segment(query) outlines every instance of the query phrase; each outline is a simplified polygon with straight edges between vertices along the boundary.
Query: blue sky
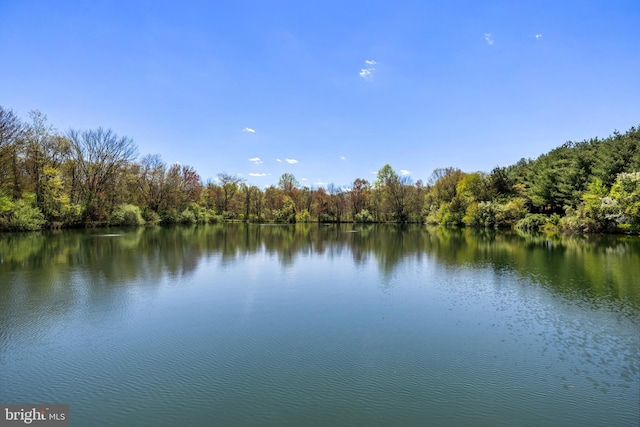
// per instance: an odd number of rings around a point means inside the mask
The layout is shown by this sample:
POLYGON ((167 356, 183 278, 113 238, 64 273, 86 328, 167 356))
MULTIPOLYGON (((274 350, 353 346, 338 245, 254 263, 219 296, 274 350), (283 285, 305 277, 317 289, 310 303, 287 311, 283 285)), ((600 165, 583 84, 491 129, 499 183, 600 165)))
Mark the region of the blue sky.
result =
POLYGON ((284 172, 293 173, 302 185, 348 184, 358 177, 374 181, 374 173, 388 162, 397 171, 426 182, 434 168, 453 166, 468 172, 509 165, 524 157, 535 157, 569 140, 602 137, 640 125, 640 0, 471 1, 275 1, 57 1, 0 0, 0 104, 26 119, 28 111, 39 108, 59 131, 105 127, 133 138, 141 154, 160 154, 165 162, 192 165, 206 182, 221 172, 237 175, 258 186, 273 185, 284 172))

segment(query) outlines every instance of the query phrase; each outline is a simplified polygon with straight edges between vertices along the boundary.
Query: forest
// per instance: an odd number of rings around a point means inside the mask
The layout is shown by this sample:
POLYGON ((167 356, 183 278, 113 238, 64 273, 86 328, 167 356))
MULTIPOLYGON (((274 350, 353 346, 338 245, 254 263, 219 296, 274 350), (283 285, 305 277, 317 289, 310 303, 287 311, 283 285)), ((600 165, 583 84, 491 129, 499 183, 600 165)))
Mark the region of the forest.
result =
POLYGON ((139 157, 134 141, 109 129, 71 130, 60 134, 41 111, 33 110, 24 121, 10 109, 0 106, 0 231, 33 231, 52 228, 153 225, 158 224, 199 224, 226 221, 265 223, 326 222, 368 222, 423 223, 446 226, 485 228, 515 228, 519 230, 577 233, 640 233, 640 128, 633 127, 624 133, 615 132, 605 139, 594 138, 579 142, 568 142, 534 159, 523 159, 512 165, 494 168, 491 172, 465 172, 453 167, 435 169, 426 182, 399 175, 388 163, 380 168, 374 181, 358 178, 348 186, 309 187, 300 185, 293 174, 283 173, 277 185, 263 188, 248 184, 240 177, 221 172, 215 181, 205 183, 193 167, 177 164, 167 165, 158 154, 139 157))

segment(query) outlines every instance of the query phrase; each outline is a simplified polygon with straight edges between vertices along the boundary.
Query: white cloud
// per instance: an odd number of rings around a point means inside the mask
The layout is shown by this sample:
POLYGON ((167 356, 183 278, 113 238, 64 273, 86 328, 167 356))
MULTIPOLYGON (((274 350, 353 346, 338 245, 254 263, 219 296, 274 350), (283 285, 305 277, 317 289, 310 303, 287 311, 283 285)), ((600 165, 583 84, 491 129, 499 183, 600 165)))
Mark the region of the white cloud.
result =
POLYGON ((492 37, 491 33, 485 33, 484 36, 484 38, 488 45, 493 45, 494 43, 494 41, 492 37))
POLYGON ((341 161, 342 160, 346 160, 346 157, 344 156, 340 156, 341 161))
POLYGON ((374 60, 364 60, 365 63, 368 67, 360 69, 359 76, 365 80, 369 82, 373 80, 373 75, 376 69, 372 67, 378 63, 374 60))
POLYGON ((265 173, 249 173, 249 176, 256 177, 260 177, 267 176, 267 174, 265 173))
POLYGON ((411 171, 406 170, 402 169, 398 172, 400 172, 400 175, 407 176, 405 175, 410 175, 411 173, 411 171))
POLYGON ((305 177, 301 178, 302 181, 308 181, 308 178, 303 178, 305 177))
POLYGON ((361 69, 360 74, 359 72, 359 76, 368 81, 372 81, 373 77, 373 70, 369 69, 361 69))
POLYGON ((263 163, 261 159, 259 157, 256 157, 248 159, 249 161, 254 163, 257 164, 261 164, 263 163))
POLYGON ((275 160, 278 162, 282 162, 282 160, 278 158, 275 160))
POLYGON ((314 183, 314 185, 321 186, 327 186, 328 184, 328 183, 320 181, 318 181, 314 183))
POLYGON ((285 162, 289 164, 294 164, 298 163, 298 160, 295 159, 285 158, 285 162))
POLYGON ((247 127, 246 126, 243 130, 243 132, 251 133, 255 133, 256 131, 254 129, 247 127))
POLYGON ((540 39, 542 38, 542 34, 536 34, 535 37, 538 41, 540 39))

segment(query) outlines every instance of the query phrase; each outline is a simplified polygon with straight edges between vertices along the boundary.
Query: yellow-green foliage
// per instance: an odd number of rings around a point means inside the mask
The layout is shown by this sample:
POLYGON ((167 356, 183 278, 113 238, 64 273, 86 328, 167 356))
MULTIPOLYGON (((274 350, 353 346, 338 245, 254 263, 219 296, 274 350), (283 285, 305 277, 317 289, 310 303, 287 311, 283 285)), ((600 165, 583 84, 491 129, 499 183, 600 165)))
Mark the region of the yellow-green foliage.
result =
POLYGON ((36 231, 41 229, 46 222, 43 214, 41 210, 33 205, 33 202, 29 200, 36 197, 28 197, 19 200, 14 204, 14 208, 10 215, 8 223, 8 228, 17 231, 36 231))
POLYGON ((129 204, 122 204, 117 207, 111 215, 108 222, 112 225, 121 226, 136 226, 145 224, 139 207, 129 204))

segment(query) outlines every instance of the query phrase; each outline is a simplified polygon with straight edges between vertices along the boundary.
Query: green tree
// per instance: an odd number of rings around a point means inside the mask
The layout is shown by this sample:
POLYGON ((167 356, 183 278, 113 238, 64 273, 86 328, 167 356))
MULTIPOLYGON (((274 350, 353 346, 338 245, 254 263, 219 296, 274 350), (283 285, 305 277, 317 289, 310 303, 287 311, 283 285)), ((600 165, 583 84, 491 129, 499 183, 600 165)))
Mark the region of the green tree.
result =
POLYGON ((376 181, 374 185, 378 191, 382 193, 382 199, 385 215, 387 219, 394 220, 398 222, 405 223, 409 221, 409 213, 408 208, 411 202, 411 197, 413 194, 411 186, 411 179, 406 176, 400 177, 390 165, 386 164, 378 171, 376 181))
POLYGON ((284 195, 282 201, 282 206, 280 209, 276 209, 273 214, 275 222, 284 223, 296 223, 296 213, 295 204, 293 200, 290 196, 284 195))
POLYGON ((222 189, 223 193, 223 198, 222 209, 223 215, 229 215, 230 210, 231 202, 233 198, 237 192, 240 184, 243 180, 242 178, 232 175, 223 172, 218 174, 218 180, 222 189))
POLYGON ((609 199, 603 198, 603 209, 606 213, 608 219, 614 220, 623 230, 640 231, 640 171, 638 172, 623 172, 617 175, 616 180, 610 190, 609 199))
POLYGON ((278 182, 278 186, 286 195, 291 196, 294 191, 299 185, 299 184, 294 175, 289 173, 283 173, 278 182))

